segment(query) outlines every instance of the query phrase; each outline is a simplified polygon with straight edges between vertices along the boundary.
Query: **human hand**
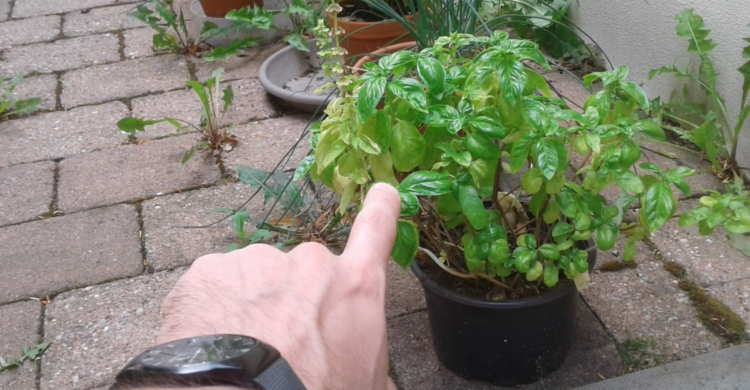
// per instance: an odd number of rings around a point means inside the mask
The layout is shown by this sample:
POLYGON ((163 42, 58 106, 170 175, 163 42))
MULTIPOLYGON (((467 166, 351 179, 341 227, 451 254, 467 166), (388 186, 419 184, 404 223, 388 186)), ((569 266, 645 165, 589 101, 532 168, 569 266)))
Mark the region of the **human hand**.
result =
POLYGON ((400 211, 400 197, 394 187, 379 183, 371 188, 355 221, 344 253, 340 256, 333 255, 321 244, 305 243, 286 253, 267 245, 257 244, 226 254, 214 254, 199 258, 179 280, 163 303, 163 320, 157 343, 164 343, 184 338, 212 334, 238 334, 254 337, 277 348, 308 389, 375 389, 382 390, 393 386, 387 376, 388 369, 385 308, 386 267, 395 238, 397 221, 400 211))

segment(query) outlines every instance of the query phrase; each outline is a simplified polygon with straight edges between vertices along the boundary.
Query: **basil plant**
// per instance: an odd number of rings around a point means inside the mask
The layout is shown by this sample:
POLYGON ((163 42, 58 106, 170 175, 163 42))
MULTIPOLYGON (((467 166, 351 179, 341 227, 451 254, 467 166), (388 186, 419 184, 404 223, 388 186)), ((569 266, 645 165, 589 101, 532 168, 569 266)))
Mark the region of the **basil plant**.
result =
POLYGON ((438 38, 434 46, 417 53, 403 50, 365 65, 366 72, 341 89, 341 95, 326 107, 327 118, 314 129, 311 143, 315 153, 301 163, 298 174, 309 172, 313 180, 322 182, 341 196, 341 214, 361 202, 368 189, 376 182, 387 182, 397 187, 401 196, 401 214, 392 258, 405 269, 421 249, 440 266, 456 276, 485 279, 512 291, 522 275, 526 286, 555 286, 561 276, 574 280, 581 289, 588 281, 588 253, 583 243, 593 238, 598 249, 611 249, 620 233, 629 236, 624 252, 625 260, 633 260, 636 242, 663 225, 676 210, 675 189, 690 194, 685 178, 695 172, 682 168, 665 171, 650 162, 634 167, 642 152, 636 140, 665 140, 660 127, 639 115, 650 108, 642 88, 626 79, 628 67, 585 76, 586 87, 600 79, 604 88, 587 99, 582 113, 570 109, 562 99, 553 96, 545 79, 532 68, 550 68, 535 42, 509 39, 505 32, 494 32, 490 38, 459 34, 438 38), (519 188, 499 191, 505 175, 521 175, 519 188), (600 193, 613 185, 621 188, 616 204, 609 204, 600 193), (624 220, 625 212, 638 202, 640 217, 629 223, 624 220))

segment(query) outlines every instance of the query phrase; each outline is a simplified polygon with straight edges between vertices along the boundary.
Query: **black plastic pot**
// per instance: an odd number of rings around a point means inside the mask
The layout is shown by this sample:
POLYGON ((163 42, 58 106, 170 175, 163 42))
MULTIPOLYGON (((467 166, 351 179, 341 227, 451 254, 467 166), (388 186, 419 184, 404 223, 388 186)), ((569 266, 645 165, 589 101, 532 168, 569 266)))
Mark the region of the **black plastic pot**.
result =
MULTIPOLYGON (((571 346, 573 329, 575 325, 575 304, 579 294, 573 283, 561 286, 553 291, 539 296, 504 302, 490 302, 462 295, 447 289, 429 278, 415 261, 410 268, 424 286, 427 308, 435 350, 439 360, 445 367, 463 378, 484 380, 505 386, 533 383, 561 366, 571 346)), ((589 271, 593 270, 597 254, 593 250, 589 255, 589 271)))

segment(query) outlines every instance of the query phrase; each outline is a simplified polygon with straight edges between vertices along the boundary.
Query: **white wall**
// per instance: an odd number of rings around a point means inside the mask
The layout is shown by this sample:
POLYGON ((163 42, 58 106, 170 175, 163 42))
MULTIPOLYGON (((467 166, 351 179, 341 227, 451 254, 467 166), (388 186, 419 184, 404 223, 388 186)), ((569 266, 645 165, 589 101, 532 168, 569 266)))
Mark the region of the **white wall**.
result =
MULTIPOLYGON (((750 0, 574 0, 570 10, 571 19, 597 42, 615 66, 625 65, 630 68, 630 79, 643 86, 650 99, 658 96, 667 101, 671 92, 678 84, 671 75, 660 75, 649 81, 648 71, 674 62, 679 66, 686 66, 692 58, 686 51, 689 42, 676 36, 674 28, 677 23, 674 16, 684 8, 694 8, 696 13, 703 17, 707 28, 711 30, 710 38, 720 45, 709 55, 719 75, 718 88, 725 98, 731 121, 736 118, 741 100, 742 77, 737 70, 744 62, 741 56, 742 50, 748 44, 741 39, 750 36, 750 0)), ((746 123, 738 143, 738 160, 743 167, 750 167, 750 124, 746 123)))

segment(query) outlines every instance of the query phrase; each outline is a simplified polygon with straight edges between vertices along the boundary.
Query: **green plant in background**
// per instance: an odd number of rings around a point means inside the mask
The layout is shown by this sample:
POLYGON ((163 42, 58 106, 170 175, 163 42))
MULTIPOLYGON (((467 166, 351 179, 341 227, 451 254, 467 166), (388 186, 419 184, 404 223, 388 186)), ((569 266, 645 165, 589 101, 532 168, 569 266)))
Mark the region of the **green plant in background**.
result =
POLYGON ((550 56, 574 62, 585 74, 601 68, 597 50, 585 45, 584 41, 577 35, 571 22, 565 15, 570 4, 571 0, 467 0, 446 2, 442 1, 406 0, 401 4, 394 5, 385 0, 364 0, 371 8, 402 25, 420 49, 431 47, 437 39, 454 33, 476 35, 489 35, 493 30, 511 28, 521 37, 532 40, 540 45, 550 56), (415 20, 411 21, 403 17, 404 13, 415 15, 415 20))
POLYGON ((709 196, 700 197, 700 206, 683 214, 679 220, 680 226, 698 225, 700 234, 705 235, 713 234, 715 227, 721 225, 727 230, 730 244, 748 256, 750 256, 750 238, 743 236, 750 231, 750 195, 744 188, 744 183, 740 176, 735 176, 733 184, 727 186, 727 194, 722 194, 716 191, 711 191, 709 196))
POLYGON ((379 14, 383 15, 387 19, 392 19, 402 25, 420 49, 431 47, 438 38, 455 33, 475 34, 480 20, 477 10, 481 7, 483 0, 440 1, 418 0, 406 0, 402 3, 384 0, 363 0, 367 5, 379 14), (406 19, 405 14, 414 16, 414 21, 406 19))
POLYGON ((187 81, 187 85, 195 91, 202 103, 201 116, 201 123, 197 125, 180 119, 168 118, 153 120, 129 117, 121 120, 117 123, 119 129, 132 135, 137 131, 145 131, 146 126, 164 122, 168 122, 181 131, 189 132, 185 125, 203 134, 198 143, 186 152, 182 160, 183 165, 199 150, 212 150, 215 155, 219 154, 223 148, 231 147, 238 142, 230 135, 234 125, 227 127, 223 124, 226 113, 233 103, 234 95, 231 85, 221 90, 220 85, 224 72, 222 67, 213 72, 212 77, 208 79, 204 85, 196 81, 187 81))
POLYGON ((0 77, 0 120, 16 115, 20 115, 32 112, 38 107, 42 99, 34 98, 21 100, 17 99, 13 96, 13 92, 18 85, 22 82, 24 75, 21 74, 7 81, 4 77, 0 77))
MULTIPOLYGON (((183 54, 187 59, 198 54, 200 49, 199 45, 207 39, 217 35, 225 35, 233 31, 241 31, 252 27, 273 26, 272 14, 259 9, 245 9, 244 12, 232 11, 227 14, 227 18, 235 21, 232 27, 220 28, 215 24, 208 22, 203 25, 202 30, 197 37, 191 37, 182 12, 177 15, 172 8, 171 0, 148 0, 145 4, 139 5, 129 15, 149 25, 156 33, 152 39, 155 50, 183 54), (148 7, 154 7, 153 11, 148 7)), ((203 56, 203 60, 210 61, 226 60, 231 56, 244 54, 243 50, 255 45, 257 39, 249 37, 235 39, 228 47, 218 47, 208 51, 203 56)))
POLYGON ((25 361, 34 361, 40 357, 48 347, 51 343, 43 343, 32 347, 23 347, 23 351, 21 356, 17 359, 13 360, 6 360, 0 357, 0 372, 4 371, 8 369, 21 366, 25 361))
POLYGON ((492 26, 497 23, 510 25, 521 38, 534 40, 549 56, 573 63, 585 73, 597 70, 603 70, 603 65, 599 57, 602 54, 597 45, 587 45, 578 35, 575 31, 576 27, 566 15, 573 0, 495 0, 498 5, 495 17, 488 19, 488 24, 492 26))
POLYGON ((293 25, 293 30, 287 33, 284 38, 284 41, 299 50, 308 52, 309 48, 306 43, 308 38, 313 35, 313 31, 318 20, 322 20, 321 18, 323 7, 313 7, 304 0, 292 0, 291 4, 287 3, 287 7, 279 12, 283 14, 289 15, 293 25))
MULTIPOLYGON (((234 23, 231 27, 219 28, 216 24, 208 22, 203 24, 200 34, 196 37, 191 38, 182 11, 178 16, 173 9, 171 0, 148 0, 145 5, 140 5, 129 15, 151 26, 156 32, 153 38, 154 49, 158 50, 182 54, 188 58, 199 54, 202 44, 209 38, 219 35, 225 36, 230 33, 247 33, 251 28, 276 29, 273 18, 276 14, 285 14, 289 16, 293 25, 293 29, 285 34, 284 41, 302 51, 310 51, 306 43, 307 37, 311 35, 311 31, 321 14, 321 8, 314 8, 304 0, 294 0, 282 10, 265 10, 256 6, 243 8, 231 11, 224 17, 234 23)), ((215 61, 226 60, 232 56, 244 55, 244 50, 256 44, 257 38, 250 36, 246 36, 232 41, 229 46, 219 46, 207 51, 202 57, 206 61, 215 61)))
MULTIPOLYGON (((730 179, 740 175, 740 167, 736 159, 737 146, 740 134, 750 111, 750 105, 747 98, 750 90, 750 45, 744 48, 742 55, 747 61, 738 69, 744 80, 739 114, 733 122, 727 111, 724 97, 719 93, 717 87, 718 75, 709 54, 719 45, 708 38, 710 31, 706 27, 702 17, 694 13, 694 9, 685 9, 676 15, 678 23, 675 29, 679 37, 686 39, 689 43, 687 52, 696 54, 699 60, 698 73, 691 73, 689 69, 670 65, 652 70, 649 74, 650 79, 660 74, 673 74, 675 78, 685 79, 698 86, 710 104, 687 103, 688 92, 686 88, 683 93, 685 100, 672 99, 667 105, 657 100, 653 104, 658 110, 656 114, 659 121, 667 119, 680 125, 684 131, 662 122, 665 128, 675 130, 683 137, 699 147, 714 166, 722 179, 730 179)), ((745 38, 745 42, 750 42, 750 38, 745 38)))
POLYGON ((649 104, 640 86, 626 80, 628 68, 586 75, 585 86, 601 79, 603 90, 587 98, 583 114, 569 109, 562 99, 553 98, 544 78, 523 64, 528 60, 548 69, 547 61, 533 41, 509 39, 506 32, 494 31, 490 37, 459 34, 438 38, 433 46, 419 52, 402 51, 365 65, 366 71, 326 107, 327 117, 321 124, 313 162, 303 168, 314 181, 320 181, 341 196, 339 214, 360 203, 374 182, 388 182, 398 187, 403 203, 392 258, 405 268, 420 251, 453 276, 480 279, 517 296, 539 293, 537 285, 555 286, 562 274, 583 289, 588 280, 588 254, 581 244, 593 237, 598 248, 610 250, 621 233, 629 237, 623 258, 633 260, 636 242, 662 226, 675 212, 677 200, 672 188, 691 193, 684 179, 694 172, 683 167, 665 172, 646 162, 636 174, 634 167, 642 152, 635 140, 664 140, 664 133, 657 124, 640 117, 640 110, 648 112, 649 104), (521 185, 500 193, 504 175, 522 174, 521 185), (616 204, 609 204, 600 193, 613 184, 622 190, 616 204), (640 202, 638 220, 626 223, 624 213, 634 202, 640 202), (582 157, 575 168, 571 162, 575 152, 582 157), (569 171, 579 174, 572 180, 565 175, 569 171), (516 276, 525 276, 527 285, 516 276))

